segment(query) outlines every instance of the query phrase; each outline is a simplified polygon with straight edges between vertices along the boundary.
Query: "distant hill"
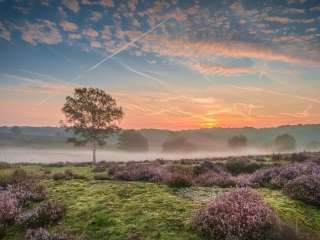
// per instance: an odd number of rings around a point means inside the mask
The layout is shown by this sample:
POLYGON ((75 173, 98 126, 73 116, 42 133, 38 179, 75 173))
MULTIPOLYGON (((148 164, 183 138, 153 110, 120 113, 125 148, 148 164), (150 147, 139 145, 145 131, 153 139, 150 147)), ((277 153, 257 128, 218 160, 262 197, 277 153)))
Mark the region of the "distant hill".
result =
MULTIPOLYGON (((294 125, 269 128, 253 128, 249 127, 243 128, 224 128, 198 129, 175 131, 156 129, 143 129, 139 130, 149 141, 150 150, 160 150, 163 143, 171 136, 184 137, 190 142, 197 146, 198 150, 215 151, 221 151, 227 148, 227 140, 236 135, 243 135, 247 137, 249 146, 257 148, 268 148, 272 147, 273 141, 278 135, 287 134, 294 136, 297 142, 297 147, 301 149, 303 148, 312 141, 320 141, 320 124, 314 124, 312 125, 294 125)), ((12 133, 11 127, 2 126, 4 127, 0 127, 0 147, 14 147, 55 148, 59 147, 68 148, 73 146, 71 145, 65 144, 67 138, 73 134, 69 132, 66 132, 64 128, 54 127, 31 127, 27 126, 19 127, 20 131, 19 135, 12 133)), ((113 149, 116 147, 117 141, 117 136, 112 136, 108 142, 109 144, 103 148, 113 149)))

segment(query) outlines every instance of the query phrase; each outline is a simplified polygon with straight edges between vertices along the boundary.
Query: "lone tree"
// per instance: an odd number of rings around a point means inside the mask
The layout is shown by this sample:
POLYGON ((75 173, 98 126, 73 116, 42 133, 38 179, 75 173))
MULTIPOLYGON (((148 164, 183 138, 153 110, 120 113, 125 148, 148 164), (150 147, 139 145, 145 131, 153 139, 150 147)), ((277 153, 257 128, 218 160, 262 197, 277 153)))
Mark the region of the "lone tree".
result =
POLYGON ((277 136, 275 140, 275 146, 277 150, 277 151, 284 152, 288 151, 292 151, 296 149, 296 141, 294 137, 288 134, 282 134, 284 135, 277 136))
POLYGON ((111 134, 120 130, 117 124, 123 117, 123 112, 121 107, 117 106, 116 100, 102 90, 97 88, 76 88, 72 97, 70 96, 66 97, 66 101, 62 109, 63 113, 65 114, 66 120, 65 124, 67 128, 73 130, 74 137, 68 139, 68 142, 72 142, 77 146, 90 144, 93 152, 93 164, 96 165, 96 151, 97 145, 102 145, 106 144, 105 139, 111 134))
POLYGON ((148 141, 140 132, 133 130, 123 130, 119 136, 118 148, 121 150, 125 151, 136 152, 145 152, 149 150, 149 146, 148 141))
POLYGON ((247 146, 247 140, 246 136, 240 135, 239 136, 235 136, 231 138, 228 140, 228 144, 230 148, 238 149, 243 148, 247 146))

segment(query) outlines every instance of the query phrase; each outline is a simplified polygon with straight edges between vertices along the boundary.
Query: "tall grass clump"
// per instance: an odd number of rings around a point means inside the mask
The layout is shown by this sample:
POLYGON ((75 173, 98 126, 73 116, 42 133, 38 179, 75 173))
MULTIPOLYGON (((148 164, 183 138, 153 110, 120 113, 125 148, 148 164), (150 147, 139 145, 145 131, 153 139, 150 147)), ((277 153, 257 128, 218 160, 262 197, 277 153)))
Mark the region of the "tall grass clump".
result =
POLYGON ((194 228, 207 237, 218 240, 260 240, 267 239, 274 231, 276 224, 276 215, 270 207, 264 203, 262 199, 258 194, 247 188, 241 188, 219 195, 210 202, 203 208, 198 211, 193 217, 192 222, 194 228))

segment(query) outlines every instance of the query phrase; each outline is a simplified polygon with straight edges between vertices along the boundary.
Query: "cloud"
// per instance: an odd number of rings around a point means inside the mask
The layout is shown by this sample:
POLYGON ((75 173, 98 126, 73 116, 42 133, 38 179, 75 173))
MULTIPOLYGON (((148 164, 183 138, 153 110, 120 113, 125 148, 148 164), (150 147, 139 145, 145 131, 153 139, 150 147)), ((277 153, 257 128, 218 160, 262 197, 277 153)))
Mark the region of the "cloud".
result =
POLYGON ((306 2, 308 0, 288 0, 288 4, 302 4, 306 2))
POLYGON ((82 4, 85 5, 90 5, 94 4, 101 5, 103 7, 114 7, 114 5, 113 0, 99 0, 95 1, 87 0, 82 0, 82 4))
POLYGON ((0 38, 2 38, 8 41, 12 40, 11 39, 11 33, 7 27, 1 22, 0 23, 0 38))
POLYGON ((84 30, 83 33, 85 35, 89 37, 89 38, 96 39, 94 38, 98 37, 99 33, 95 30, 92 28, 88 28, 84 30))
POLYGON ((305 58, 301 56, 296 56, 289 53, 281 52, 279 49, 259 44, 235 41, 198 41, 179 38, 174 39, 163 36, 155 35, 148 35, 142 45, 142 50, 146 52, 153 52, 162 56, 175 57, 181 57, 192 60, 193 59, 208 59, 218 56, 236 58, 249 58, 270 61, 278 61, 296 64, 319 64, 320 60, 318 59, 305 58))
POLYGON ((48 20, 42 20, 35 23, 26 22, 22 27, 18 27, 22 34, 22 39, 27 42, 33 45, 36 45, 37 43, 56 44, 62 41, 62 37, 59 31, 59 30, 56 26, 56 24, 48 20))
POLYGON ((67 21, 62 21, 61 23, 60 21, 60 26, 62 27, 64 31, 71 32, 75 32, 78 28, 78 27, 75 23, 67 21))
POLYGON ((247 67, 223 66, 225 65, 214 65, 202 64, 188 63, 188 66, 202 74, 207 75, 219 75, 230 76, 246 74, 251 73, 255 71, 253 68, 247 67))
POLYGON ((91 21, 97 22, 102 18, 102 14, 100 12, 96 11, 92 11, 90 18, 91 21))
POLYGON ((94 48, 101 48, 102 46, 100 42, 96 41, 91 41, 90 44, 91 47, 94 48))
POLYGON ((293 22, 294 22, 294 20, 286 17, 272 16, 268 16, 270 17, 265 18, 266 21, 278 23, 283 24, 287 24, 293 22))
POLYGON ((316 6, 311 8, 310 10, 313 11, 320 11, 320 5, 318 5, 316 6))
POLYGON ((75 13, 77 13, 80 9, 79 2, 78 4, 77 0, 63 0, 62 4, 70 10, 74 12, 75 13))

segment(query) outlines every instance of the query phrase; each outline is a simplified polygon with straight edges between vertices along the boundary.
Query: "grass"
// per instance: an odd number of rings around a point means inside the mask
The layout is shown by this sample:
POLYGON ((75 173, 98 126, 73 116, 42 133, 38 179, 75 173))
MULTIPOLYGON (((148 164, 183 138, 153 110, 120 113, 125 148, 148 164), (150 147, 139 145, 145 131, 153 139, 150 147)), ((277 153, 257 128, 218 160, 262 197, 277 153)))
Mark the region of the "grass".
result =
MULTIPOLYGON (((67 208, 67 214, 59 224, 50 228, 51 231, 67 231, 79 236, 85 236, 91 240, 99 239, 118 240, 125 240, 130 233, 139 233, 144 240, 200 240, 201 238, 196 232, 192 230, 189 221, 194 211, 215 195, 229 189, 213 187, 209 188, 203 187, 195 187, 180 189, 171 189, 165 185, 159 184, 140 182, 98 181, 93 180, 93 176, 90 167, 46 167, 38 165, 27 165, 22 168, 37 174, 49 169, 52 173, 62 172, 69 168, 74 172, 85 176, 90 180, 78 180, 60 181, 45 180, 44 184, 49 188, 49 199, 63 202, 67 208)), ((283 220, 299 228, 320 234, 320 209, 289 198, 279 191, 263 188, 258 190, 267 203, 271 205, 283 220)), ((22 240, 25 230, 12 226, 6 239, 11 240, 22 240)), ((0 177, 11 173, 14 169, 0 169, 0 177)))

